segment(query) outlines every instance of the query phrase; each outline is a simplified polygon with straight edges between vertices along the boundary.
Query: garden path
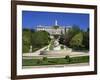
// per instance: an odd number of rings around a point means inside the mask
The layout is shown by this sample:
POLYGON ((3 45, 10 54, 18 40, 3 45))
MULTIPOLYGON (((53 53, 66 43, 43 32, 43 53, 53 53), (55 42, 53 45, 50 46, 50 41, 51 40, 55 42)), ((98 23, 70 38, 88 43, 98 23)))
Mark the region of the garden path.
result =
POLYGON ((47 46, 44 47, 34 52, 30 53, 23 53, 23 56, 38 56, 40 53, 40 51, 44 50, 47 46))

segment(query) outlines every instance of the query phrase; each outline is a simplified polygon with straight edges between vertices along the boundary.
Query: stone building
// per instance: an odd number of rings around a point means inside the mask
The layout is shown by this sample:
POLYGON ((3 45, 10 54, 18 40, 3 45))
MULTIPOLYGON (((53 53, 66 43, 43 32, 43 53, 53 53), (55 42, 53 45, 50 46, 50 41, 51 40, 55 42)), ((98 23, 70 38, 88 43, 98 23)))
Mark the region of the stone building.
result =
POLYGON ((59 26, 57 20, 55 20, 55 22, 54 26, 45 26, 39 25, 36 27, 36 31, 46 31, 51 35, 59 35, 64 34, 67 30, 68 32, 68 28, 71 26, 59 26), (58 28, 53 28, 56 26, 58 28))

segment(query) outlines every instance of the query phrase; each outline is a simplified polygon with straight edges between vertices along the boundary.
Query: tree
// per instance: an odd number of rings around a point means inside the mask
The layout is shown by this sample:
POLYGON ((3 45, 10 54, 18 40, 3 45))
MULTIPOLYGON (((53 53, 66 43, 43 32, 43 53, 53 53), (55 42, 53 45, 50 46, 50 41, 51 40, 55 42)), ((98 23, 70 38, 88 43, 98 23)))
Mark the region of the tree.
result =
POLYGON ((64 39, 65 41, 64 35, 62 34, 59 39, 59 43, 62 44, 64 44, 64 39))
MULTIPOLYGON (((69 47, 70 47, 70 42, 73 37, 80 32, 82 32, 80 28, 78 27, 80 26, 74 25, 70 28, 69 29, 67 32, 65 30, 65 34, 61 35, 59 41, 60 43, 65 45, 69 47)), ((65 27, 65 29, 66 29, 66 28, 65 27)))
POLYGON ((64 57, 66 58, 64 59, 69 59, 71 57, 68 55, 64 57))
POLYGON ((49 59, 47 57, 43 57, 43 61, 47 61, 49 59))
POLYGON ((65 59, 70 63, 71 61, 71 59, 69 55, 68 55, 64 57, 66 58, 65 59))
POLYGON ((31 33, 30 29, 23 29, 22 34, 22 52, 24 53, 29 52, 29 50, 31 42, 31 33))
POLYGON ((83 35, 81 31, 80 33, 76 34, 72 39, 70 42, 70 46, 74 49, 79 49, 84 46, 82 44, 83 39, 83 35))
POLYGON ((89 50, 89 28, 87 28, 87 31, 83 33, 83 44, 86 49, 89 50))
POLYGON ((45 31, 38 31, 32 34, 32 46, 35 47, 42 47, 49 44, 50 40, 49 34, 45 31))

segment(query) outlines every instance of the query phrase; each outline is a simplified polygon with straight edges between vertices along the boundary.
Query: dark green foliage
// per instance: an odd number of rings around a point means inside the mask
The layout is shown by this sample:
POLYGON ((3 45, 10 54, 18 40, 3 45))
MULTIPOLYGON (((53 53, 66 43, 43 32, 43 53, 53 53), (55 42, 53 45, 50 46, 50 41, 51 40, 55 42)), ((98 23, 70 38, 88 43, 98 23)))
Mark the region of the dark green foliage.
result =
POLYGON ((41 31, 35 32, 35 30, 33 29, 29 30, 31 29, 23 29, 22 39, 22 43, 23 47, 22 45, 23 51, 23 53, 25 53, 29 52, 30 46, 31 44, 32 46, 32 50, 33 52, 49 44, 50 40, 49 34, 45 31, 41 31))
MULTIPOLYGON (((68 31, 65 30, 65 34, 63 34, 60 36, 59 43, 62 44, 67 45, 65 46, 70 46, 70 42, 73 37, 78 33, 82 31, 80 29, 77 25, 73 25, 71 28, 70 27, 68 31)), ((66 29, 66 28, 65 27, 65 29, 66 29)))
POLYGON ((28 29, 23 29, 22 36, 22 52, 25 53, 29 52, 29 50, 31 43, 31 31, 28 29))
POLYGON ((65 36, 62 34, 59 39, 59 43, 64 45, 65 41, 65 36))
POLYGON ((32 50, 33 52, 49 44, 50 40, 49 34, 45 31, 36 31, 38 32, 34 32, 32 35, 32 48, 33 46, 32 50))
POLYGON ((47 57, 43 57, 43 61, 47 61, 48 60, 47 57))
POLYGON ((41 64, 42 62, 41 58, 40 60, 39 58, 37 61, 37 64, 41 64))
POLYGON ((59 43, 67 46, 68 47, 69 47, 75 50, 89 50, 89 29, 88 27, 87 31, 81 30, 77 25, 73 25, 71 28, 70 27, 68 31, 65 31, 65 34, 62 34, 59 39, 59 43))
POLYGON ((55 39, 58 39, 59 35, 55 34, 57 35, 53 35, 55 39))
POLYGON ((30 46, 31 45, 23 45, 22 48, 23 53, 25 53, 29 52, 30 46))
POLYGON ((86 49, 89 50, 89 29, 87 29, 87 31, 83 33, 83 44, 86 49))
POLYGON ((31 40, 30 42, 31 38, 31 31, 29 30, 23 30, 22 36, 23 42, 24 45, 31 44, 31 40))
POLYGON ((29 30, 33 33, 34 31, 35 33, 35 29, 34 29, 29 30))
POLYGON ((37 31, 39 32, 34 32, 36 33, 32 34, 32 46, 36 48, 38 47, 42 47, 49 44, 50 39, 49 34, 45 31, 37 31))
POLYGON ((68 61, 68 57, 67 59, 63 58, 48 58, 46 59, 48 60, 44 61, 41 59, 23 59, 22 61, 22 65, 25 66, 36 66, 49 65, 55 65, 64 64, 68 64, 81 63, 89 63, 89 56, 81 56, 79 57, 71 57, 68 61))
POLYGON ((79 57, 75 57, 71 58, 71 63, 80 63, 85 62, 89 62, 89 56, 83 56, 79 57))
POLYGON ((67 54, 67 56, 65 56, 65 59, 69 59, 70 58, 67 54))
POLYGON ((71 61, 70 56, 66 55, 68 56, 65 56, 65 59, 68 61, 66 62, 70 62, 71 61))
POLYGON ((73 37, 80 32, 81 32, 80 28, 78 27, 80 26, 74 25, 67 31, 69 32, 66 32, 65 37, 65 44, 68 46, 70 46, 70 42, 73 37))
POLYGON ((70 46, 75 49, 78 49, 84 45, 82 45, 83 39, 83 34, 81 33, 79 33, 75 35, 70 42, 70 46))
POLYGON ((62 48, 60 49, 64 49, 64 46, 63 45, 59 46, 62 48))

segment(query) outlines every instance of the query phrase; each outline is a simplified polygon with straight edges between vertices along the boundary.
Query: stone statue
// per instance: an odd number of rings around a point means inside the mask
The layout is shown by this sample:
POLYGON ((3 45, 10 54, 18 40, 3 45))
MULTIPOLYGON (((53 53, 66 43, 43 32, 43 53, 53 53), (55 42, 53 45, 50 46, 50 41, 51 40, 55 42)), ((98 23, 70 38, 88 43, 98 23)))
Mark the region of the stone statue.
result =
POLYGON ((32 45, 30 45, 29 53, 30 52, 31 54, 32 50, 32 45))
POLYGON ((57 47, 59 44, 58 40, 55 40, 54 42, 54 46, 57 47))

